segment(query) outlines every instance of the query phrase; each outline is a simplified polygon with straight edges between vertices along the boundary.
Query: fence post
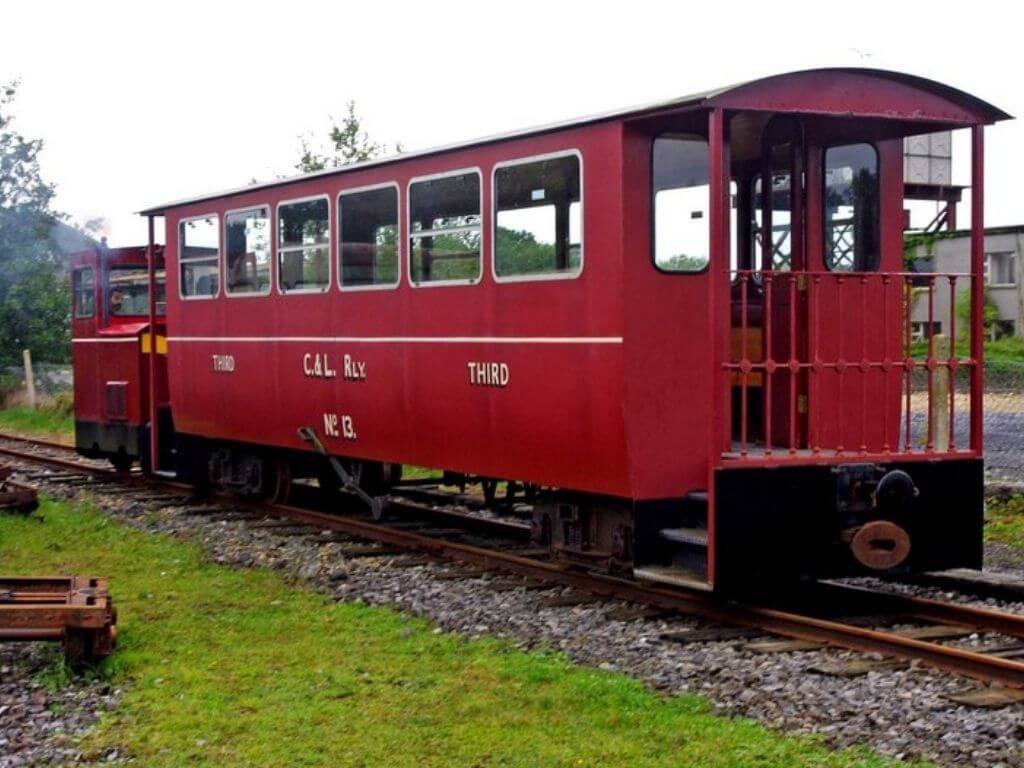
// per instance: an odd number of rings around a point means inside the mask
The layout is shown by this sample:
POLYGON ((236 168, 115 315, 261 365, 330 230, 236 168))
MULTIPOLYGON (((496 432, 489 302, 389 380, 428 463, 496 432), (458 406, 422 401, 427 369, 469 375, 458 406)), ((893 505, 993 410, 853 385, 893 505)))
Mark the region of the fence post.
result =
POLYGON ((29 409, 36 410, 37 404, 36 391, 30 349, 23 349, 23 359, 27 398, 29 409))
MULTIPOLYGON (((944 452, 949 449, 950 439, 949 427, 950 423, 949 411, 950 405, 949 393, 950 389, 950 370, 946 365, 936 366, 933 376, 930 418, 930 431, 933 438, 933 449, 937 452, 944 452)), ((950 343, 949 338, 941 334, 934 334, 934 360, 945 362, 950 359, 950 343)))

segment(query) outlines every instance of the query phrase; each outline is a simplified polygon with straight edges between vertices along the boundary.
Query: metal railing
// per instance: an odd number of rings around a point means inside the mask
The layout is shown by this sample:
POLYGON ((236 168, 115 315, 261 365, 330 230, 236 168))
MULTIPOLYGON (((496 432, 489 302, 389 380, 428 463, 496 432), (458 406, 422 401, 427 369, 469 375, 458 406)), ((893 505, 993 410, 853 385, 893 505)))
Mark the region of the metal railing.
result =
POLYGON ((842 457, 876 455, 927 456, 975 451, 980 433, 980 399, 972 396, 981 379, 977 361, 970 357, 969 306, 971 275, 964 273, 755 271, 731 270, 731 347, 722 368, 729 383, 731 444, 722 456, 729 459, 783 460, 789 457, 842 457))

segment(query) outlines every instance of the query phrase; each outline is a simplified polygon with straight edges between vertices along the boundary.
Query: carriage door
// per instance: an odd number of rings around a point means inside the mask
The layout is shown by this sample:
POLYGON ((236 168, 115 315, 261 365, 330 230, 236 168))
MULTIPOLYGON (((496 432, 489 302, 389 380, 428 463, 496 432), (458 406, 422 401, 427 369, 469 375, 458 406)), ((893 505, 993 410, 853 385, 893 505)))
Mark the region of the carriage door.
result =
MULTIPOLYGON (((804 149, 801 123, 790 117, 776 117, 769 121, 763 132, 760 174, 753 179, 754 268, 761 270, 762 316, 762 347, 765 361, 806 360, 807 309, 803 281, 798 274, 806 270, 805 239, 804 149)), ((768 375, 763 383, 763 433, 773 446, 799 448, 806 446, 807 420, 807 384, 805 371, 792 372, 787 368, 781 368, 768 375)))

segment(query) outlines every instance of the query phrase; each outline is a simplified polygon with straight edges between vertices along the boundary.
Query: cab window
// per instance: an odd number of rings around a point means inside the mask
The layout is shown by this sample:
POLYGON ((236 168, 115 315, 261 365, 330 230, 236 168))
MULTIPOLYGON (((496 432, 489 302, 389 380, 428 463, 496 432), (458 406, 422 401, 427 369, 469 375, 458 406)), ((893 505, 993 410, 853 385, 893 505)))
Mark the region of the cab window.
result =
MULTIPOLYGON (((149 316, 149 281, 147 268, 132 266, 111 267, 109 274, 108 298, 110 316, 149 316)), ((157 296, 155 310, 156 315, 164 315, 166 310, 166 287, 164 270, 158 270, 155 275, 157 296)))
POLYGON ((873 271, 879 267, 879 181, 877 152, 871 144, 859 143, 830 147, 825 150, 824 173, 824 245, 825 265, 831 271, 873 271))
POLYGON ((75 318, 89 318, 94 316, 95 293, 94 270, 90 267, 84 267, 73 271, 73 305, 75 318))

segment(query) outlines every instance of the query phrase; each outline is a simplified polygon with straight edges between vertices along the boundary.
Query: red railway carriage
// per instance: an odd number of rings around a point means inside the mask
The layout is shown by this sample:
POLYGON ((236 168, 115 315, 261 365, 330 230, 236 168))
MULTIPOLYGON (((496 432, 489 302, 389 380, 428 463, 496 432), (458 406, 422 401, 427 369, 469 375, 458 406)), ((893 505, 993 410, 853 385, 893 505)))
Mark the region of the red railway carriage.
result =
POLYGON ((937 83, 897 73, 842 69, 784 74, 664 103, 171 203, 143 212, 166 219, 168 384, 173 427, 150 433, 161 455, 173 441, 177 472, 252 492, 277 492, 294 476, 323 470, 298 430, 312 431, 375 495, 403 463, 439 468, 460 476, 528 483, 537 539, 563 557, 629 569, 644 579, 724 590, 874 570, 977 566, 981 557, 982 483, 981 394, 982 128, 1008 116, 972 96, 937 83), (903 141, 906 136, 963 127, 972 129, 974 257, 970 274, 921 276, 903 264, 903 141), (909 344, 909 307, 943 291, 971 293, 972 322, 922 350, 909 344))
POLYGON ((165 420, 169 417, 166 368, 166 341, 163 324, 166 302, 164 295, 163 249, 157 245, 155 251, 156 305, 156 344, 151 346, 149 297, 151 290, 146 248, 97 248, 73 254, 70 263, 73 293, 72 322, 76 448, 85 456, 109 458, 118 468, 127 469, 135 459, 147 464, 148 423, 151 416, 150 397, 155 395, 158 414, 165 420), (149 355, 155 345, 158 361, 154 388, 150 384, 149 355))

